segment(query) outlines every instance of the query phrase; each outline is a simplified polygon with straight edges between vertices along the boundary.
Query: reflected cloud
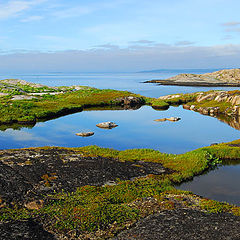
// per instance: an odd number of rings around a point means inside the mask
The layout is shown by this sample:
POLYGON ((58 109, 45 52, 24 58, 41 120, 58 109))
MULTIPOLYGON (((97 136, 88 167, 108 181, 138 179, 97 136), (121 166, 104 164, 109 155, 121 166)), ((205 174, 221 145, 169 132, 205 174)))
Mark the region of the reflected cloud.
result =
POLYGON ((36 136, 32 133, 30 133, 23 131, 18 131, 9 129, 4 132, 0 132, 0 136, 3 136, 10 137, 15 141, 34 141, 50 143, 50 142, 47 138, 36 136))

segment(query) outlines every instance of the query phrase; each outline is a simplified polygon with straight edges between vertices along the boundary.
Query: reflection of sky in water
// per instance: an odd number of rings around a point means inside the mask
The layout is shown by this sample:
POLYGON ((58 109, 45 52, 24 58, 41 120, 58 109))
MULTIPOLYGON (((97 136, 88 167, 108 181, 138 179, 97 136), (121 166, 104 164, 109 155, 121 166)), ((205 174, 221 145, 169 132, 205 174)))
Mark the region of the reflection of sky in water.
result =
POLYGON ((157 111, 148 106, 144 106, 137 110, 116 110, 112 111, 108 110, 100 111, 86 111, 78 113, 41 123, 37 123, 32 129, 24 128, 21 130, 13 130, 9 129, 0 133, 1 138, 0 147, 1 149, 52 145, 57 146, 76 147, 90 145, 94 144, 100 146, 113 148, 121 150, 132 148, 151 148, 159 150, 162 152, 173 153, 181 153, 217 142, 224 142, 233 140, 239 138, 239 131, 234 129, 212 117, 206 116, 190 111, 181 109, 183 107, 172 107, 166 111, 157 111), (113 121, 120 125, 116 128, 110 129, 101 129, 96 127, 96 124, 105 121, 113 121), (182 118, 177 122, 155 122, 154 119, 163 118, 173 116, 182 118), (75 133, 84 131, 94 131, 96 135, 86 138, 75 136, 75 133))
POLYGON ((204 197, 220 201, 225 201, 240 206, 240 189, 239 185, 240 179, 240 163, 239 165, 229 166, 223 166, 218 168, 213 171, 208 172, 207 174, 195 177, 193 181, 182 184, 178 188, 180 189, 194 192, 196 194, 204 196, 204 197))

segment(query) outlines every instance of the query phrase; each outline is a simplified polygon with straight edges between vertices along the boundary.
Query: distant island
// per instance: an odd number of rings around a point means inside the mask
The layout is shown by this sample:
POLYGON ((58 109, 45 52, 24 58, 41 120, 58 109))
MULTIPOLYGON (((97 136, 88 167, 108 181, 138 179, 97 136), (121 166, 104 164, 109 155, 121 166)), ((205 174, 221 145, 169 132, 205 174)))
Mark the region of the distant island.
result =
POLYGON ((239 68, 237 69, 227 69, 216 71, 211 73, 197 74, 187 74, 189 73, 180 74, 170 78, 162 80, 161 79, 147 81, 144 83, 157 83, 163 85, 168 85, 189 86, 212 86, 217 87, 221 86, 230 87, 240 87, 240 70, 239 68))

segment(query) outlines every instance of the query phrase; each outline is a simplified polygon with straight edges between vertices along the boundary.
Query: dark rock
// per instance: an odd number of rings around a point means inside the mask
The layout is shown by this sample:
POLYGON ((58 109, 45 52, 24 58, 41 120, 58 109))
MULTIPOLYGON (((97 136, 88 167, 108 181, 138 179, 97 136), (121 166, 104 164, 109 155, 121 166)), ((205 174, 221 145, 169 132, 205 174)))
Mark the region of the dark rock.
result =
POLYGON ((56 240, 55 236, 52 234, 44 230, 42 225, 32 219, 27 219, 29 220, 13 221, 2 223, 0 223, 0 239, 3 240, 56 240))
POLYGON ((139 221, 132 229, 126 230, 122 232, 111 240, 163 240, 169 239, 180 240, 201 240, 215 240, 213 239, 222 240, 235 240, 240 239, 240 217, 232 215, 227 213, 215 214, 211 214, 203 212, 198 210, 186 209, 178 209, 172 210, 163 211, 157 214, 152 215, 139 221))
POLYGON ((79 187, 87 185, 93 185, 100 186, 105 184, 110 181, 116 181, 116 179, 129 180, 136 177, 145 176, 149 174, 162 174, 170 171, 164 168, 159 163, 135 162, 121 162, 116 159, 100 157, 84 157, 76 151, 58 148, 40 149, 31 149, 17 150, 13 151, 9 150, 0 151, 0 196, 4 203, 9 204, 13 202, 27 206, 32 202, 31 209, 36 201, 35 207, 40 208, 44 202, 39 202, 45 195, 64 190, 70 192, 75 191, 79 187))

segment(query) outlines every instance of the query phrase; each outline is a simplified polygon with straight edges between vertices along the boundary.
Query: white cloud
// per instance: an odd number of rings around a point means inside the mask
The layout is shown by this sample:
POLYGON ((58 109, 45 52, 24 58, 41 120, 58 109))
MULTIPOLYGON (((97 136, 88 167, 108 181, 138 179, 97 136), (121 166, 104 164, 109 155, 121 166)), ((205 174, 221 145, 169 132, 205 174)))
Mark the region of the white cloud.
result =
POLYGON ((49 140, 43 137, 36 136, 32 133, 26 132, 24 130, 20 131, 17 130, 7 129, 3 134, 7 136, 12 137, 13 140, 18 141, 29 141, 46 142, 46 143, 50 142, 49 140))
POLYGON ((41 0, 23 1, 14 0, 10 1, 6 2, 8 3, 0 4, 0 19, 5 19, 7 18, 16 16, 24 11, 29 9, 29 8, 33 6, 47 1, 45 0, 41 0))
POLYGON ((28 22, 39 21, 43 19, 45 17, 41 16, 29 16, 29 17, 22 19, 21 22, 28 22))
POLYGON ((174 44, 177 46, 185 46, 192 45, 196 42, 186 41, 179 41, 174 44))
POLYGON ((234 45, 230 44, 210 46, 177 46, 158 43, 158 44, 147 46, 143 46, 139 45, 135 48, 129 47, 124 48, 116 47, 110 47, 105 49, 99 48, 84 50, 76 50, 49 52, 31 52, 6 54, 2 53, 0 56, 0 71, 26 71, 30 72, 51 71, 86 71, 90 72, 99 71, 139 71, 147 69, 172 68, 206 68, 239 67, 240 57, 240 45, 234 45))
POLYGON ((224 31, 228 32, 240 32, 240 28, 229 28, 224 31))
POLYGON ((104 44, 102 45, 98 45, 94 46, 94 48, 98 48, 109 49, 119 49, 119 46, 118 45, 108 44, 104 44))
POLYGON ((135 44, 151 44, 156 43, 154 41, 146 40, 140 40, 136 41, 131 41, 128 43, 135 44))
POLYGON ((234 21, 230 22, 227 22, 222 24, 222 26, 229 27, 234 27, 240 25, 240 22, 234 21))

